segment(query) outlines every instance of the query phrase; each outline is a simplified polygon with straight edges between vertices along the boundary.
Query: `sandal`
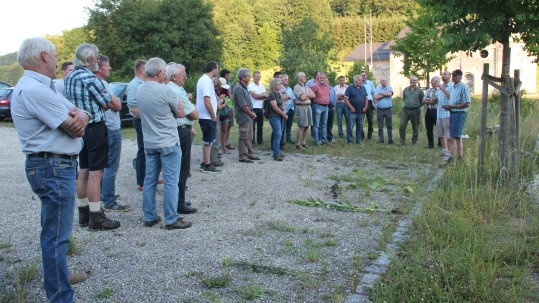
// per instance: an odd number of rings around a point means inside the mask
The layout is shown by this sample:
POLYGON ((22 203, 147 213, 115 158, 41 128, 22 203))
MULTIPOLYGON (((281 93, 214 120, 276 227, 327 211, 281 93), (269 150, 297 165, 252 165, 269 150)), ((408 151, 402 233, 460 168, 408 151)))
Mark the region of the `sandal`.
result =
POLYGON ((307 149, 310 147, 306 144, 302 145, 303 148, 307 149))
POLYGON ((296 145, 296 149, 300 149, 300 150, 305 148, 301 145, 296 145))
POLYGON ((232 145, 228 144, 224 147, 226 147, 226 149, 232 150, 236 150, 235 149, 232 145))

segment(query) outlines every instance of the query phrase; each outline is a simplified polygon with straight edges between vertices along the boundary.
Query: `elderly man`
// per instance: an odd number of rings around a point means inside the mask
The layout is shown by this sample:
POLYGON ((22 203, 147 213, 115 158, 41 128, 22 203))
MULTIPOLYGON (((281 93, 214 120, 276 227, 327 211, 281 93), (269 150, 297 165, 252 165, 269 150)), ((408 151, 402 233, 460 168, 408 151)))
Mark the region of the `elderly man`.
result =
MULTIPOLYGON (((108 155, 109 166, 104 169, 101 190, 101 199, 103 202, 106 210, 124 212, 132 209, 128 206, 118 203, 115 188, 116 177, 119 166, 120 160, 122 142, 121 125, 119 110, 111 109, 105 110, 105 120, 108 133, 109 150, 108 155)), ((117 99, 113 94, 112 90, 109 85, 104 79, 109 76, 111 69, 108 56, 100 55, 98 57, 98 70, 93 73, 100 79, 101 79, 107 90, 113 97, 117 99)), ((118 98, 117 102, 121 102, 118 98)))
POLYGON ((64 81, 67 76, 74 68, 74 64, 70 61, 66 61, 62 63, 61 70, 62 74, 62 78, 54 81, 54 86, 55 84, 56 91, 60 93, 65 97, 65 85, 64 81))
POLYGON ((352 144, 353 136, 352 134, 353 130, 355 124, 356 128, 355 134, 356 144, 361 144, 361 138, 362 140, 361 132, 363 131, 363 127, 364 115, 367 110, 368 104, 368 99, 366 90, 363 85, 363 78, 359 75, 355 75, 353 79, 353 85, 348 86, 345 92, 344 100, 347 107, 348 112, 347 129, 347 141, 349 145, 352 144))
POLYGON ((309 147, 306 143, 308 129, 312 124, 312 119, 311 98, 315 98, 315 95, 311 88, 306 84, 306 76, 304 72, 300 72, 297 74, 298 82, 294 88, 293 92, 296 97, 295 110, 296 119, 298 127, 296 145, 296 149, 304 149, 309 147))
POLYGON ((442 82, 438 86, 438 100, 437 115, 436 132, 437 136, 441 143, 442 149, 441 156, 447 158, 450 156, 447 144, 447 140, 450 139, 450 113, 448 110, 444 109, 444 105, 448 105, 450 100, 450 92, 453 87, 453 82, 451 82, 451 73, 446 70, 442 74, 442 82))
POLYGON ((338 79, 338 84, 334 88, 337 99, 336 104, 336 113, 338 129, 338 137, 343 139, 344 135, 342 125, 342 118, 345 113, 346 113, 344 101, 344 96, 346 89, 349 85, 346 85, 345 77, 343 76, 339 76, 338 79))
POLYGON ((138 107, 138 102, 136 98, 136 91, 139 85, 146 81, 145 67, 147 62, 146 60, 136 60, 134 68, 135 76, 128 85, 127 90, 127 102, 130 112, 133 117, 133 123, 137 136, 137 145, 138 149, 135 162, 136 174, 136 180, 139 192, 143 190, 143 186, 145 174, 145 166, 146 158, 145 160, 143 137, 140 114, 138 107))
POLYGON ((449 165, 457 155, 459 160, 463 158, 463 146, 461 140, 461 136, 466 122, 468 109, 471 100, 468 86, 461 81, 463 73, 460 69, 457 69, 452 72, 452 82, 455 84, 450 92, 450 97, 449 104, 443 106, 444 109, 450 111, 450 137, 448 143, 448 147, 450 152, 450 156, 447 161, 449 165))
POLYGON ((318 78, 318 82, 311 88, 315 95, 313 102, 312 108, 313 116, 313 135, 314 145, 321 146, 327 142, 327 131, 328 109, 329 102, 330 96, 330 91, 329 86, 327 82, 327 78, 325 73, 320 73, 318 78))
POLYGON ((161 168, 164 176, 163 203, 166 230, 191 228, 192 223, 181 218, 177 212, 179 188, 178 188, 181 160, 181 152, 176 119, 185 116, 183 103, 179 101, 175 93, 165 84, 167 64, 160 58, 150 58, 146 65, 147 81, 141 84, 137 89, 136 96, 138 103, 144 136, 144 141, 146 160, 146 175, 144 180, 143 197, 142 205, 144 218, 144 225, 149 228, 162 221, 156 212, 156 189, 161 168))
MULTIPOLYGON (((251 103, 252 101, 254 112, 258 115, 254 122, 253 127, 254 129, 256 126, 256 144, 263 144, 263 120, 264 122, 263 102, 268 96, 264 85, 260 83, 261 77, 261 73, 258 71, 253 71, 253 82, 248 85, 248 90, 251 96, 251 103)), ((253 135, 253 144, 255 143, 255 139, 253 135)), ((253 134, 255 131, 253 128, 253 134)))
POLYGON ((210 161, 210 157, 212 146, 216 140, 217 128, 217 111, 218 109, 217 98, 214 86, 213 78, 217 76, 218 72, 218 65, 216 61, 211 61, 206 64, 205 72, 198 81, 197 83, 196 106, 199 113, 199 121, 203 137, 202 139, 203 143, 202 152, 203 150, 203 161, 200 167, 201 171, 205 173, 219 173, 220 171, 210 161))
POLYGON ((418 78, 415 76, 411 76, 409 81, 411 86, 406 87, 403 92, 404 105, 403 110, 401 116, 399 127, 400 141, 400 145, 405 145, 406 131, 408 121, 411 121, 413 133, 412 140, 412 144, 415 145, 417 144, 418 136, 418 132, 420 121, 420 109, 422 105, 422 101, 424 94, 421 88, 417 87, 418 78))
POLYGON ((247 86, 251 78, 249 69, 245 68, 241 68, 238 72, 238 82, 234 88, 233 95, 234 108, 236 112, 236 122, 238 125, 239 136, 238 141, 239 162, 248 163, 253 163, 253 160, 261 160, 253 154, 252 139, 253 141, 253 120, 257 118, 257 114, 253 110, 253 106, 251 96, 248 90, 247 86))
POLYGON ((71 287, 66 255, 69 249, 70 239, 72 233, 76 190, 77 156, 83 145, 82 137, 90 116, 73 105, 55 90, 52 80, 56 75, 56 58, 55 47, 50 41, 40 38, 30 38, 23 42, 17 54, 18 63, 25 69, 23 75, 14 89, 11 108, 12 115, 23 153, 26 154, 26 175, 31 187, 41 202, 41 229, 40 239, 42 254, 43 277, 46 296, 49 301, 54 303, 75 301, 74 291, 71 287))
POLYGON ((376 89, 373 97, 377 105, 377 117, 379 137, 378 143, 384 143, 384 120, 387 130, 388 144, 393 144, 392 133, 392 102, 393 90, 387 83, 387 78, 380 78, 380 84, 376 89))
POLYGON ((427 134, 428 146, 429 150, 434 148, 434 130, 436 126, 437 114, 438 92, 438 86, 440 82, 440 76, 434 76, 431 80, 431 87, 427 90, 423 99, 422 98, 422 103, 427 105, 425 116, 425 126, 427 134))
MULTIPOLYGON (((373 82, 368 79, 367 71, 364 70, 360 72, 363 79, 362 86, 366 89, 368 101, 368 107, 365 115, 366 115, 368 127, 367 139, 370 140, 372 139, 373 131, 373 112, 375 108, 375 105, 373 97, 375 91, 375 87, 373 82)), ((361 133, 362 135, 362 139, 364 139, 364 134, 363 129, 361 133)))
POLYGON ((90 113, 91 118, 87 126, 83 137, 84 145, 79 155, 79 161, 80 169, 77 180, 77 195, 79 203, 79 225, 98 230, 114 229, 120 227, 120 222, 108 219, 105 215, 100 197, 101 191, 101 182, 104 168, 108 166, 108 132, 105 123, 104 109, 120 110, 121 106, 119 100, 109 93, 103 83, 93 72, 98 70, 98 48, 94 45, 85 43, 78 46, 75 52, 74 62, 75 68, 65 79, 65 87, 66 97, 76 106, 90 113))
POLYGON ((175 93, 176 97, 183 104, 185 117, 177 118, 177 127, 181 151, 181 162, 178 187, 179 189, 177 212, 181 214, 189 214, 194 213, 198 210, 190 205, 191 203, 186 202, 185 194, 186 192, 186 184, 190 169, 192 138, 192 128, 194 121, 198 119, 198 112, 195 107, 190 101, 187 93, 183 87, 184 84, 187 79, 187 74, 183 65, 174 63, 168 65, 167 70, 168 87, 175 93))

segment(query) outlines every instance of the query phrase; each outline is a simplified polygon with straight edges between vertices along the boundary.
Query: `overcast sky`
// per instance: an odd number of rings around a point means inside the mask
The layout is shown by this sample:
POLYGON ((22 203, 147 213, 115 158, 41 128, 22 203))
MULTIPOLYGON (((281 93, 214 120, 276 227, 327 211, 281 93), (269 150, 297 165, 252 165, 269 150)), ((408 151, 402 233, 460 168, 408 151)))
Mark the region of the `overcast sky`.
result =
POLYGON ((37 0, 8 0, 2 2, 1 8, 2 12, 1 17, 2 25, 3 29, 0 38, 0 55, 4 55, 8 53, 16 52, 24 39, 32 37, 43 37, 46 35, 61 35, 62 31, 82 26, 86 23, 88 18, 85 7, 92 7, 93 0, 55 0, 51 1, 37 0))

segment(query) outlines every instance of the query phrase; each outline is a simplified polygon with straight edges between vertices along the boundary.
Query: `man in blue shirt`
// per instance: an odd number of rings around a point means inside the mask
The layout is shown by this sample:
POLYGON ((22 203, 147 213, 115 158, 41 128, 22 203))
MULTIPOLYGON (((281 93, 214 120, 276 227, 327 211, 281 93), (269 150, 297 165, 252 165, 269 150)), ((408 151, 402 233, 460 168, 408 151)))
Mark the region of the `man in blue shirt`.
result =
POLYGON ((377 119, 379 131, 379 139, 378 143, 384 143, 384 131, 383 133, 384 120, 386 125, 387 130, 388 144, 393 144, 392 135, 392 100, 393 90, 387 83, 387 79, 381 77, 380 84, 376 89, 374 95, 374 99, 377 100, 377 119))
MULTIPOLYGON (((364 70, 360 72, 363 79, 363 83, 362 85, 365 89, 367 93, 368 103, 368 105, 367 110, 365 114, 367 118, 368 128, 367 139, 370 140, 372 139, 373 129, 373 114, 374 110, 373 95, 374 95, 375 87, 373 82, 367 78, 368 76, 367 71, 364 70)), ((363 130, 362 131, 362 140, 365 136, 363 130)))
POLYGON ((360 75, 355 75, 353 79, 353 85, 348 86, 345 92, 345 101, 347 113, 347 140, 348 144, 352 144, 353 137, 352 132, 355 124, 357 124, 356 129, 356 143, 359 144, 361 143, 361 133, 363 129, 363 125, 364 115, 367 110, 368 102, 367 93, 365 89, 362 85, 363 79, 360 75))

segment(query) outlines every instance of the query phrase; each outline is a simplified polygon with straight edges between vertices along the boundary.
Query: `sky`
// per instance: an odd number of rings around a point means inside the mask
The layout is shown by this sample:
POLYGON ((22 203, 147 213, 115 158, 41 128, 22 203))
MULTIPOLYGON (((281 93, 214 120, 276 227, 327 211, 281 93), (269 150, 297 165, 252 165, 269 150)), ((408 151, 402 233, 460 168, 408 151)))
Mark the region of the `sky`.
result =
POLYGON ((46 35, 61 35, 63 30, 68 30, 85 25, 88 19, 87 12, 85 7, 93 7, 93 0, 54 0, 50 1, 38 0, 9 0, 3 2, 1 6, 2 13, 1 18, 3 29, 0 38, 0 55, 4 55, 8 53, 17 52, 23 40, 32 37, 43 37, 46 35))

